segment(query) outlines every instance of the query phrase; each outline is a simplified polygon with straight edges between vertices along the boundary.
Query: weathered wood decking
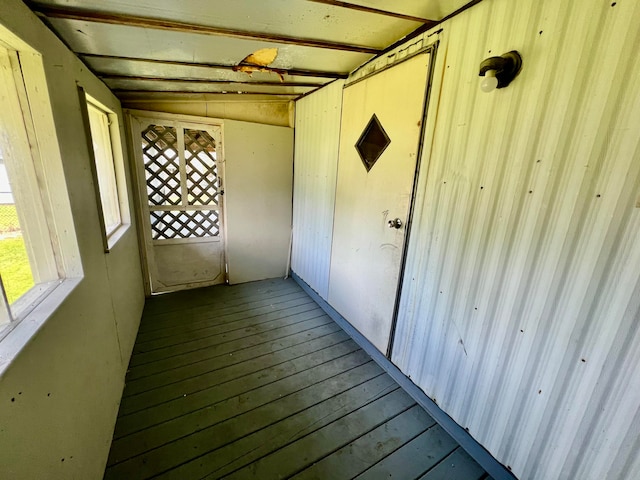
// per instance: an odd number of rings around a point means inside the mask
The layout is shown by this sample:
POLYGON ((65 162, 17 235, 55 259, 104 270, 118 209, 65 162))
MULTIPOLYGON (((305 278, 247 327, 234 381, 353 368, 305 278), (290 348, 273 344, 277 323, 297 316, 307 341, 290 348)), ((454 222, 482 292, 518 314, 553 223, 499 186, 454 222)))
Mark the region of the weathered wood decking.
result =
POLYGON ((164 295, 148 299, 130 366, 105 475, 106 479, 130 479, 156 478, 185 480, 206 478, 257 479, 287 478, 306 479, 375 479, 476 480, 488 478, 485 472, 354 342, 291 280, 270 280, 230 287, 221 286, 164 295))

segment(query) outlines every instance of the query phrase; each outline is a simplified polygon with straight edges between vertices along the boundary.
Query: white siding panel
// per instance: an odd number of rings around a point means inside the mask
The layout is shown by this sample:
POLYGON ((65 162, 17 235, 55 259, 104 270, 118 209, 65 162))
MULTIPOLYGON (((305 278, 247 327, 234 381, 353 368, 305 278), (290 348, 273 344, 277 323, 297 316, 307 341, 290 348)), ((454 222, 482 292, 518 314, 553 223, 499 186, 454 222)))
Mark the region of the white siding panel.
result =
POLYGON ((417 197, 392 360, 444 410, 521 479, 593 479, 640 478, 640 308, 640 183, 640 6, 639 2, 495 0, 483 2, 444 24, 442 53, 446 58, 440 95, 432 94, 438 105, 433 144, 425 150, 417 197), (514 49, 522 53, 524 68, 510 87, 486 95, 479 90, 478 67, 482 59, 514 49))
POLYGON ((339 80, 296 102, 293 226, 294 225, 292 257, 292 269, 323 298, 327 300, 329 276, 338 155, 343 81, 339 80))

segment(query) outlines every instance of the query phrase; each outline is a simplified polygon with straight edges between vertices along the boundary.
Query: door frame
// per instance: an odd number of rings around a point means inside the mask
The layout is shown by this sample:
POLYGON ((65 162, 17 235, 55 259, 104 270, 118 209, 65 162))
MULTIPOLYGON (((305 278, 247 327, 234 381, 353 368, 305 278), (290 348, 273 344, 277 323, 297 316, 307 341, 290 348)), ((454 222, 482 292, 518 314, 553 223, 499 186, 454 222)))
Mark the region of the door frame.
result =
MULTIPOLYGON (((423 155, 425 150, 427 137, 427 131, 431 137, 430 147, 433 140, 433 136, 435 132, 435 118, 429 121, 431 117, 437 117, 437 109, 430 117, 429 112, 431 94, 433 89, 435 68, 437 61, 437 53, 440 40, 436 41, 421 49, 414 54, 407 57, 407 59, 412 57, 420 53, 429 52, 430 56, 429 70, 427 74, 427 81, 423 103, 423 112, 421 129, 419 135, 416 164, 406 225, 403 249, 401 256, 399 273, 394 306, 392 317, 391 329, 387 349, 385 356, 391 361, 396 330, 401 297, 406 267, 408 251, 415 208, 419 176, 422 168, 423 155), (429 130, 426 128, 429 123, 429 130)), ((426 174, 428 174, 429 163, 426 166, 426 174)))
POLYGON ((418 55, 428 53, 430 57, 422 109, 422 122, 418 138, 416 165, 414 173, 408 212, 404 233, 403 245, 399 268, 397 284, 388 342, 385 355, 390 361, 392 354, 398 318, 400 302, 406 267, 408 250, 415 207, 419 175, 422 168, 423 155, 426 148, 427 133, 433 136, 435 129, 435 121, 429 121, 431 116, 437 115, 437 110, 428 115, 432 90, 438 57, 437 53, 440 40, 437 40, 397 60, 376 69, 365 71, 366 65, 359 70, 364 74, 344 83, 343 90, 357 83, 396 66, 418 55))
MULTIPOLYGON (((146 297, 166 292, 153 292, 151 281, 153 254, 153 241, 147 227, 148 220, 145 219, 145 207, 148 203, 147 192, 141 188, 144 178, 144 161, 137 141, 139 130, 137 118, 160 120, 190 124, 192 126, 213 127, 220 128, 220 138, 216 147, 216 162, 223 192, 226 184, 225 176, 224 129, 224 120, 216 118, 131 109, 123 109, 128 132, 127 138, 131 161, 131 172, 133 181, 135 213, 145 292, 146 297)), ((224 266, 225 284, 228 280, 228 254, 226 204, 223 197, 220 213, 224 258, 224 266)), ((176 286, 170 290, 175 291, 210 285, 216 282, 198 282, 176 286)))

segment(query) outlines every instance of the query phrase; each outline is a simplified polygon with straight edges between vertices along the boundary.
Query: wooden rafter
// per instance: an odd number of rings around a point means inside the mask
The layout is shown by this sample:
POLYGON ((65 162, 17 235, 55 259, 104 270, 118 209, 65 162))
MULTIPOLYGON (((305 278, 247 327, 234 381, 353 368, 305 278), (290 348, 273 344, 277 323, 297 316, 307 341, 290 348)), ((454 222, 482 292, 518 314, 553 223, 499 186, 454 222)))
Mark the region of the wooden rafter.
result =
POLYGON ((197 92, 185 90, 157 90, 135 89, 117 89, 110 89, 115 95, 128 94, 134 95, 137 94, 180 95, 189 95, 194 96, 207 95, 230 96, 240 96, 247 97, 252 95, 257 96, 279 97, 296 99, 304 94, 268 92, 248 92, 240 90, 236 91, 230 91, 225 93, 221 92, 197 92))
MULTIPOLYGON (((203 62, 189 62, 169 60, 162 60, 146 58, 117 56, 88 53, 76 52, 77 55, 85 59, 104 59, 130 61, 179 66, 204 68, 228 70, 233 71, 235 67, 234 65, 228 65, 203 62)), ((338 79, 343 79, 348 77, 349 73, 308 70, 296 69, 285 69, 269 67, 261 67, 261 69, 283 75, 298 76, 338 79)))
POLYGON ((248 76, 246 81, 242 81, 219 79, 189 78, 162 77, 154 76, 140 76, 116 74, 104 74, 98 73, 99 77, 105 80, 119 80, 142 81, 165 82, 185 83, 204 84, 218 84, 241 85, 271 86, 274 87, 318 87, 324 85, 320 83, 306 82, 271 81, 256 81, 250 80, 248 76))
POLYGON ((58 18, 126 26, 155 29, 168 31, 199 34, 268 41, 278 43, 317 48, 370 54, 374 55, 380 53, 381 49, 365 46, 328 41, 294 37, 283 35, 210 26, 164 19, 95 11, 81 8, 52 6, 30 1, 29 7, 36 12, 49 18, 58 18))

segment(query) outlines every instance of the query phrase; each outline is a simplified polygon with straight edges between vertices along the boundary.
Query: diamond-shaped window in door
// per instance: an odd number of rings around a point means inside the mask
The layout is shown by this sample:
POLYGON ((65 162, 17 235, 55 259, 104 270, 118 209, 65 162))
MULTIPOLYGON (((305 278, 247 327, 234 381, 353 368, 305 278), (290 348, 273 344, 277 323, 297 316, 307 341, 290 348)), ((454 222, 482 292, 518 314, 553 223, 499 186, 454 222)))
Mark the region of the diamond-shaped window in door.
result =
POLYGON ((374 114, 361 135, 355 146, 367 171, 370 171, 376 162, 391 142, 391 141, 376 115, 374 114))

